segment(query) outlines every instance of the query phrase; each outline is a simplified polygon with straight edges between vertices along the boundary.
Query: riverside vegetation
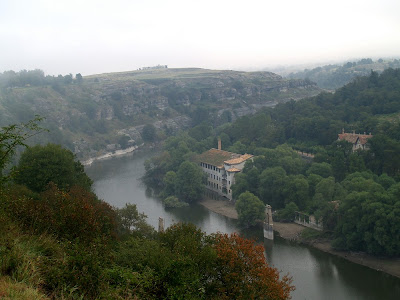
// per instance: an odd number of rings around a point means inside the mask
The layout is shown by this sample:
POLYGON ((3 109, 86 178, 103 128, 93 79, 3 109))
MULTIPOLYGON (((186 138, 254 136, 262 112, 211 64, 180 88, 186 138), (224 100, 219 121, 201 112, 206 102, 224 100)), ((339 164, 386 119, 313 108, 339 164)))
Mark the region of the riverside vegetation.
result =
MULTIPOLYGON (((178 189, 181 183, 175 174, 190 160, 193 174, 200 172, 200 168, 195 169, 196 155, 217 145, 217 137, 221 138, 224 149, 241 154, 248 153, 255 155, 254 161, 246 163, 242 173, 236 175, 236 184, 232 187, 234 199, 258 197, 264 204, 270 204, 276 210, 275 219, 292 222, 296 210, 311 214, 324 223, 324 236, 333 239, 333 248, 354 251, 364 251, 370 254, 397 257, 400 253, 400 69, 389 69, 380 74, 372 71, 369 76, 358 78, 332 94, 324 93, 312 98, 280 104, 273 108, 266 108, 252 116, 245 116, 232 123, 216 127, 203 123, 178 136, 167 139, 161 155, 146 162, 146 181, 161 188, 161 197, 180 196, 178 189), (353 152, 351 143, 337 140, 342 128, 359 132, 373 132, 373 137, 369 139, 370 150, 353 152), (312 162, 303 160, 295 150, 303 151, 314 154, 312 162)), ((243 221, 249 226, 261 215, 256 213, 245 214, 243 221)), ((252 207, 260 207, 257 201, 247 201, 252 207)), ((202 189, 201 179, 193 187, 202 189)))
MULTIPOLYGON (((0 162, 1 170, 0 199, 0 298, 5 299, 233 299, 288 299, 292 290, 291 279, 287 276, 280 277, 278 270, 269 266, 265 260, 263 247, 237 235, 215 234, 207 235, 192 224, 175 224, 163 232, 157 232, 146 223, 146 216, 138 212, 135 205, 127 204, 124 208, 116 209, 98 198, 91 190, 92 181, 86 175, 81 164, 70 151, 53 144, 29 148, 22 154, 19 164, 10 170, 7 166, 18 146, 24 145, 26 139, 43 129, 39 126, 39 118, 26 123, 6 126, 0 130, 0 162)), ((182 195, 191 196, 182 191, 182 195)))

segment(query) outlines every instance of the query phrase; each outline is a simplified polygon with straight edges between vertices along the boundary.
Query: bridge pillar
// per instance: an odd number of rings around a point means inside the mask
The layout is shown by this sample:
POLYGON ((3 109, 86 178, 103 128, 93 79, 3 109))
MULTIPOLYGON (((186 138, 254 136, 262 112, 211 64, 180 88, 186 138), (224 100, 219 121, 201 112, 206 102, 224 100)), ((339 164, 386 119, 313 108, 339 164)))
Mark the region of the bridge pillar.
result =
POLYGON ((158 232, 164 232, 164 219, 160 217, 159 217, 158 232))
POLYGON ((265 208, 265 217, 263 226, 264 232, 264 238, 271 240, 273 240, 274 239, 273 228, 272 210, 271 206, 267 204, 265 208))

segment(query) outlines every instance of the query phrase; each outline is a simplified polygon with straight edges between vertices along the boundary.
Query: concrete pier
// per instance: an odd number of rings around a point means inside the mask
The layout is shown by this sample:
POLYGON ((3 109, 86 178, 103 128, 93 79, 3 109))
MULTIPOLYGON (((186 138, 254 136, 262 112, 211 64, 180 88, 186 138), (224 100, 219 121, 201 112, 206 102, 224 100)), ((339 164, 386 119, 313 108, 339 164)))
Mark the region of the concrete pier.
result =
POLYGON ((273 240, 274 238, 273 227, 272 210, 271 206, 267 204, 265 208, 265 218, 263 226, 264 232, 264 238, 266 239, 273 240))

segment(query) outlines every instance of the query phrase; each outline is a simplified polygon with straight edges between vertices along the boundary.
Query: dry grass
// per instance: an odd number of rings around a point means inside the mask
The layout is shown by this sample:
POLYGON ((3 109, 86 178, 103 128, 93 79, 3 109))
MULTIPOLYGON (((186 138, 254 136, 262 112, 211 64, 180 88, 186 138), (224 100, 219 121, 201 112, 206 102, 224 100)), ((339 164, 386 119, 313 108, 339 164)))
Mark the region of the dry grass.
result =
POLYGON ((0 277, 0 299, 8 300, 8 299, 19 300, 23 300, 50 299, 42 293, 37 289, 29 286, 25 283, 21 282, 16 282, 8 277, 0 277))

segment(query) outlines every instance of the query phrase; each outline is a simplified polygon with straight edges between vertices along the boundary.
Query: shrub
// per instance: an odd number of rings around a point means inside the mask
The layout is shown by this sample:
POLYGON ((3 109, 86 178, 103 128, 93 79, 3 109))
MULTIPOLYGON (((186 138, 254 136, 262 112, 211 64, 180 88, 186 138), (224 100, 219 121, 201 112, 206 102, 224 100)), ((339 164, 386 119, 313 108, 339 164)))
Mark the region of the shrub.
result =
POLYGON ((170 196, 163 200, 165 207, 170 208, 176 208, 187 207, 189 204, 185 202, 180 201, 177 197, 174 196, 170 196))
POLYGON ((14 186, 8 189, 8 193, 5 205, 8 212, 13 218, 14 221, 22 224, 24 228, 32 230, 39 233, 44 232, 49 232, 63 239, 78 239, 82 242, 89 243, 97 239, 109 240, 116 236, 115 231, 116 227, 115 220, 115 213, 109 204, 99 200, 94 194, 80 187, 72 187, 69 192, 62 191, 53 184, 50 184, 47 190, 40 194, 33 193, 26 188, 19 186, 14 186))

